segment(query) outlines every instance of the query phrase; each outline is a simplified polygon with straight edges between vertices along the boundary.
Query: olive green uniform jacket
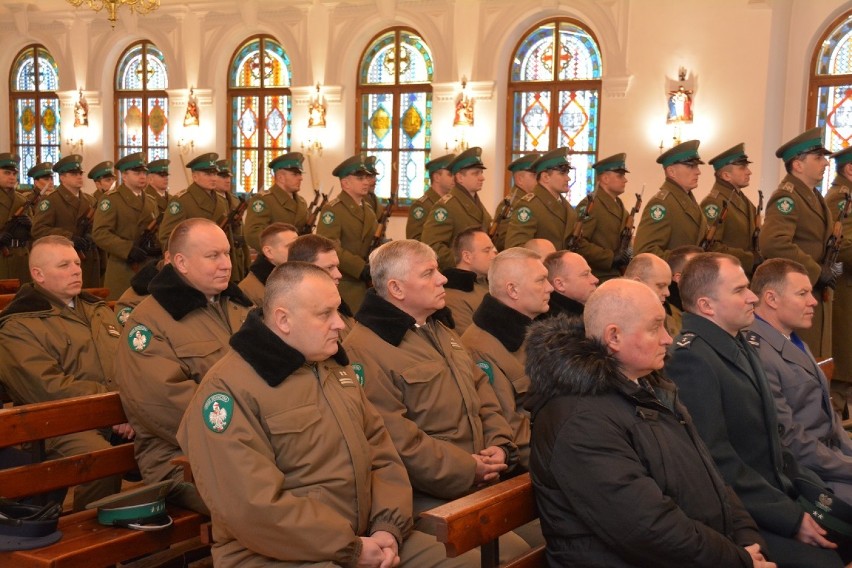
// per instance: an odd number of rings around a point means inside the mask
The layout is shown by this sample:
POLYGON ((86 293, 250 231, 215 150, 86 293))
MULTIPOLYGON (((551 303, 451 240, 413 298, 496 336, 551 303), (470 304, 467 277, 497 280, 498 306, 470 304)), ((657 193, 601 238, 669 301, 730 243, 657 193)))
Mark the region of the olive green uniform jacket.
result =
POLYGON ((263 323, 261 311, 256 309, 232 340, 233 348, 208 371, 188 407, 177 438, 189 458, 199 491, 212 512, 214 536, 213 559, 218 568, 269 566, 277 561, 300 562, 331 562, 339 566, 356 566, 361 549, 360 537, 381 530, 390 532, 400 544, 412 529, 412 492, 406 473, 381 418, 362 391, 342 349, 330 360, 308 365, 301 353, 286 344, 263 323), (217 424, 211 420, 212 402, 228 413, 217 424))
POLYGON ((453 329, 457 335, 462 335, 471 324, 474 313, 488 292, 487 278, 478 276, 474 272, 456 268, 450 268, 442 271, 448 282, 444 285, 445 291, 445 304, 452 314, 454 325, 453 329))
POLYGON ((525 355, 524 340, 527 327, 533 321, 488 294, 474 314, 472 324, 461 337, 462 342, 478 366, 485 371, 499 403, 502 414, 512 428, 514 441, 519 451, 519 463, 526 471, 529 467, 530 447, 530 417, 523 405, 531 383, 525 371, 525 355))
POLYGON ((186 190, 171 197, 159 229, 159 236, 163 250, 167 249, 168 240, 173 229, 182 221, 192 218, 205 218, 218 224, 222 220, 227 217, 229 210, 228 202, 223 194, 215 191, 208 191, 193 183, 186 190))
POLYGON ((509 223, 505 243, 507 248, 524 245, 529 240, 535 238, 541 238, 549 240, 557 250, 563 250, 577 220, 576 212, 562 195, 555 197, 547 189, 537 184, 532 192, 524 195, 513 210, 509 223))
POLYGON ((438 257, 439 268, 444 269, 452 267, 456 264, 452 250, 452 246, 455 236, 466 229, 476 226, 486 232, 491 222, 491 216, 482 204, 477 195, 472 196, 461 186, 455 185, 448 194, 442 197, 433 207, 425 221, 421 241, 434 249, 438 257))
POLYGON ((359 206, 349 194, 342 192, 339 197, 324 206, 320 214, 320 220, 315 233, 335 241, 336 249, 340 262, 340 267, 343 277, 339 285, 339 291, 342 298, 353 310, 357 310, 363 300, 367 284, 359 278, 366 264, 372 240, 378 225, 375 212, 364 199, 359 206))
MULTIPOLYGON (((0 256, 0 279, 18 278, 22 283, 31 281, 28 265, 29 247, 31 239, 29 230, 18 229, 12 233, 16 240, 13 246, 8 248, 8 257, 4 251, 0 256)), ((8 191, 0 190, 0 227, 1 229, 26 201, 27 197, 24 193, 12 190, 8 191)))
POLYGON ((670 251, 684 245, 699 245, 707 230, 706 220, 694 196, 669 179, 666 179, 658 193, 648 202, 643 211, 637 228, 634 248, 637 254, 648 252, 667 260, 670 251))
MULTIPOLYGON (((93 197, 81 190, 78 196, 74 196, 65 186, 59 185, 54 191, 40 199, 33 217, 32 234, 33 240, 50 235, 59 235, 70 239, 74 236, 91 236, 92 224, 85 235, 81 234, 78 227, 78 221, 90 212, 96 205, 93 197)), ((95 245, 87 249, 77 251, 81 258, 81 265, 84 288, 100 287, 100 263, 98 250, 95 245)))
MULTIPOLYGON (((223 229, 228 239, 230 246, 230 255, 232 264, 231 279, 235 284, 240 282, 245 278, 248 273, 251 262, 249 247, 243 235, 244 226, 242 216, 238 216, 227 226, 223 229)), ((228 215, 239 207, 240 203, 237 197, 231 193, 223 194, 227 202, 228 211, 228 215)))
POLYGON ((153 198, 144 194, 137 196, 124 184, 105 194, 97 206, 94 219, 93 237, 97 245, 109 255, 107 265, 104 284, 110 291, 109 299, 118 299, 129 286, 134 274, 133 268, 127 263, 127 258, 136 241, 149 225, 158 215, 156 203, 153 198))
MULTIPOLYGON (((843 236, 838 261, 843 263, 843 273, 838 279, 833 299, 832 330, 832 355, 835 365, 834 380, 846 383, 852 382, 852 217, 847 217, 843 222, 843 236)), ((826 203, 833 216, 834 221, 838 219, 852 190, 852 181, 842 176, 837 176, 833 182, 825 198, 826 203)))
POLYGON ((430 317, 424 326, 416 327, 412 317, 370 291, 362 307, 356 314, 356 325, 343 343, 370 400, 379 411, 407 470, 417 498, 418 493, 446 500, 458 498, 474 490, 475 462, 472 455, 489 446, 500 446, 505 450, 511 466, 518 458, 510 426, 500 413, 499 404, 484 372, 475 365, 457 335, 436 319, 440 312, 430 317))
POLYGON ((199 383, 210 367, 226 353, 231 335, 245 322, 251 303, 233 284, 211 304, 202 293, 185 282, 171 265, 165 265, 149 286, 151 294, 134 309, 127 319, 116 355, 116 374, 126 414, 136 433, 135 446, 137 462, 146 483, 182 478, 181 469, 170 462, 181 453, 176 438, 179 423, 199 383))
POLYGON ((429 213, 434 205, 441 197, 434 189, 430 188, 421 197, 413 202, 410 207, 406 227, 406 239, 421 240, 422 233, 426 217, 429 213))
POLYGON ((582 231, 582 238, 576 251, 583 256, 588 263, 594 274, 601 282, 621 276, 619 271, 612 266, 613 259, 621 244, 621 233, 627 220, 628 212, 619 196, 611 196, 599 186, 593 194, 594 198, 591 211, 587 212, 588 204, 588 197, 584 198, 578 205, 577 210, 581 213, 583 226, 582 231))
POLYGON ((260 253, 261 248, 260 235, 264 229, 274 222, 281 222, 293 224, 300 234, 307 221, 307 204, 304 198, 297 194, 291 195, 277 185, 273 185, 270 189, 255 195, 250 199, 245 219, 244 235, 249 246, 260 253))
POLYGON ((739 259, 746 274, 753 274, 755 257, 752 240, 755 228, 756 208, 743 192, 725 181, 717 178, 710 192, 701 203, 701 209, 710 227, 721 213, 724 201, 729 202, 726 217, 717 228, 713 242, 707 249, 712 252, 720 252, 732 255, 739 259))
POLYGON ((498 250, 502 250, 506 248, 506 238, 512 214, 516 209, 521 198, 527 194, 519 188, 513 186, 509 195, 500 202, 495 210, 494 219, 498 219, 496 231, 493 239, 493 243, 498 250), (509 206, 508 210, 504 212, 505 199, 509 199, 509 206), (502 218, 498 218, 503 213, 502 218))
POLYGON ((156 276, 163 265, 163 260, 152 259, 152 260, 141 266, 138 272, 131 278, 130 285, 120 297, 116 301, 114 308, 116 321, 123 327, 124 327, 131 312, 142 300, 150 295, 148 291, 148 286, 152 279, 156 276))
MULTIPOLYGON (((831 233, 833 217, 821 194, 808 187, 795 176, 789 174, 781 180, 778 188, 768 200, 765 219, 759 238, 761 252, 765 258, 787 258, 802 263, 808 272, 812 285, 818 280, 825 251, 825 245, 831 233)), ((814 309, 814 316, 811 328, 797 331, 799 335, 807 344, 818 361, 831 355, 832 302, 823 300, 823 290, 815 290, 814 295, 818 302, 814 309)))
POLYGON ((170 196, 167 191, 162 196, 149 184, 144 190, 145 194, 150 195, 155 201, 157 205, 158 213, 162 213, 165 211, 170 200, 170 196))

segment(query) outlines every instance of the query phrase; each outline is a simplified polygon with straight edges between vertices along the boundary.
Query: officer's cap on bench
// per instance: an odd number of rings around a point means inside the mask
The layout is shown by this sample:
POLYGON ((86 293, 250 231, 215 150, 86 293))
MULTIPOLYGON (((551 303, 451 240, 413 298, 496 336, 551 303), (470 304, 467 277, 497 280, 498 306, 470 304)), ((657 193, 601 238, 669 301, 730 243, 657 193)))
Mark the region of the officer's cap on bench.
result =
POLYGON ((54 503, 49 503, 43 507, 18 503, 12 501, 0 500, 0 551, 28 550, 50 545, 61 539, 62 534, 57 528, 61 505, 54 503))
POLYGON ((155 484, 143 486, 132 490, 115 494, 89 504, 86 509, 98 508, 98 520, 101 524, 109 526, 120 526, 143 531, 150 531, 161 530, 171 526, 172 522, 166 511, 165 498, 174 482, 164 481, 155 484))

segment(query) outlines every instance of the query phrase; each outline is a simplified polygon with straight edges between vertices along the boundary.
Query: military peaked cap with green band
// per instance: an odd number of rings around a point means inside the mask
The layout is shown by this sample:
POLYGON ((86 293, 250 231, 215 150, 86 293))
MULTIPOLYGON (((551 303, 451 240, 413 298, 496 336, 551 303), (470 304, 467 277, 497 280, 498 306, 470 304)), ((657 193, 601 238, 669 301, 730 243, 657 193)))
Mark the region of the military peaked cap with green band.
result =
POLYGON ((296 170, 301 173, 303 170, 302 166, 304 161, 304 155, 299 152, 289 152, 279 156, 270 161, 268 165, 271 170, 275 172, 281 169, 296 170))
POLYGON ((71 154, 57 161, 53 166, 53 171, 60 174, 71 172, 82 172, 82 156, 75 154, 71 154))
POLYGON ((43 162, 34 166, 28 170, 27 175, 34 180, 53 176, 53 169, 52 171, 53 164, 49 162, 43 162))
POLYGON ((354 174, 360 173, 365 174, 369 174, 369 171, 361 154, 357 154, 348 158, 342 162, 333 170, 332 175, 341 179, 354 174))
POLYGON ((13 153, 2 153, 0 156, 0 169, 12 170, 17 172, 19 167, 20 157, 13 153))
POLYGON ((613 171, 623 173, 629 173, 626 167, 626 153, 619 153, 599 160, 592 166, 598 175, 604 172, 613 171))
POLYGON ((122 172, 130 170, 134 170, 147 171, 146 156, 142 151, 124 156, 116 162, 115 166, 118 171, 122 172))
POLYGON ((120 526, 142 530, 160 530, 166 528, 172 524, 172 519, 167 515, 165 500, 166 496, 173 485, 173 481, 163 481, 155 484, 143 486, 133 490, 114 494, 91 503, 87 505, 87 509, 98 508, 98 523, 109 526, 120 526))
POLYGON ((834 159, 837 166, 848 164, 848 163, 852 163, 852 146, 849 147, 834 153, 830 157, 834 159))
POLYGON ((455 157, 448 165, 447 168, 453 175, 464 169, 473 167, 477 168, 486 169, 481 159, 481 155, 482 151, 480 147, 471 147, 455 157))
POLYGON ((713 166, 715 172, 726 166, 731 164, 742 165, 746 165, 752 163, 748 158, 744 150, 744 143, 740 143, 728 149, 709 160, 709 164, 713 166))
POLYGON ((88 175, 88 178, 97 181, 105 177, 115 177, 114 164, 112 161, 104 161, 94 166, 88 175))
POLYGON ((568 157, 568 147, 561 147, 541 155, 532 165, 531 170, 537 174, 553 169, 562 169, 571 167, 568 157))
POLYGON ((775 154, 779 158, 785 163, 789 162, 798 155, 809 153, 815 153, 823 155, 828 155, 832 153, 823 146, 824 130, 820 127, 815 127, 797 136, 779 147, 775 154))
POLYGON ((155 160, 148 163, 147 166, 149 173, 160 174, 169 174, 170 160, 166 159, 158 159, 160 160, 155 160))
POLYGON ((216 163, 219 159, 218 153, 206 153, 196 157, 185 165, 192 171, 209 171, 217 174, 219 169, 216 163))
POLYGON ((521 171, 533 171, 532 166, 539 157, 537 154, 528 154, 518 158, 509 164, 508 170, 513 173, 521 171))
POLYGON ((704 164, 698 153, 698 148, 701 141, 695 140, 690 140, 677 145, 662 154, 657 158, 656 162, 662 165, 664 168, 675 164, 696 165, 704 164))
POLYGON ((222 177, 232 177, 231 167, 230 164, 230 160, 220 160, 216 162, 218 170, 218 175, 222 177))
POLYGON ((426 164, 426 168, 430 175, 442 169, 448 169, 449 165, 456 156, 455 154, 448 154, 443 156, 437 157, 431 160, 426 164))
POLYGON ((375 156, 366 156, 364 159, 364 163, 366 167, 369 174, 374 176, 378 176, 378 171, 376 167, 377 157, 375 156))

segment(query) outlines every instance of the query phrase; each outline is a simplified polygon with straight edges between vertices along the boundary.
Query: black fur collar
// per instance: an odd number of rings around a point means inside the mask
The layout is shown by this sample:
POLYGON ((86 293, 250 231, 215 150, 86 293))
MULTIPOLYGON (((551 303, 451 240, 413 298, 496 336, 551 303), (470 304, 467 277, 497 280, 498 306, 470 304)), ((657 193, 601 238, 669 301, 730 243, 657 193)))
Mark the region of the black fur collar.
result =
MULTIPOLYGON (((192 287, 177 273, 172 265, 168 264, 152 279, 148 287, 151 294, 172 317, 175 321, 179 321, 196 309, 204 308, 208 303, 206 296, 200 291, 192 287)), ((248 307, 254 305, 235 284, 229 281, 228 288, 219 294, 229 298, 236 303, 248 307)))
POLYGON ((443 287, 450 289, 454 289, 469 292, 473 291, 475 283, 477 279, 477 274, 474 272, 457 268, 449 268, 442 271, 442 273, 448 280, 443 287))
MULTIPOLYGON (((374 289, 369 289, 359 310, 354 316, 357 321, 375 333, 386 342, 394 346, 399 346, 407 332, 415 327, 415 319, 378 295, 374 289)), ((445 307, 431 315, 427 321, 438 321, 450 328, 454 328, 454 323, 449 309, 445 307)))
MULTIPOLYGON (((242 358, 248 362, 259 376, 272 387, 276 387, 307 362, 301 353, 290 346, 267 327, 263 320, 262 307, 251 310, 241 328, 230 339, 230 345, 242 358)), ((349 365, 349 361, 343 347, 338 344, 338 351, 332 358, 341 366, 349 365)))
MULTIPOLYGON (((0 317, 5 318, 14 314, 44 312, 52 311, 53 307, 62 308, 61 302, 42 288, 32 283, 27 283, 22 285, 9 305, 0 313, 0 317)), ((81 292, 76 298, 90 304, 94 304, 102 301, 101 299, 86 292, 81 292)))
POLYGON ((161 268, 160 264, 162 260, 152 259, 141 267, 139 271, 131 278, 130 284, 135 293, 141 296, 149 295, 148 287, 152 279, 157 275, 161 268))
POLYGON ((558 292, 553 291, 550 297, 549 304, 550 310, 540 318, 543 319, 562 314, 569 316, 582 316, 584 312, 584 305, 558 292))
POLYGON ((355 317, 351 309, 345 301, 341 297, 341 303, 338 308, 338 312, 343 315, 350 318, 355 317))
POLYGON ((522 346, 527 328, 532 323, 531 319, 493 297, 489 294, 485 295, 482 302, 473 315, 473 322, 479 327, 497 338, 508 351, 515 352, 522 346))
POLYGON ((275 267, 267 258, 264 254, 260 253, 250 267, 250 272, 253 273, 260 282, 265 285, 271 273, 275 267))
POLYGON ((679 310, 683 311, 682 302, 680 294, 678 285, 676 282, 672 282, 669 287, 670 296, 666 300, 666 304, 671 304, 678 308, 679 310))

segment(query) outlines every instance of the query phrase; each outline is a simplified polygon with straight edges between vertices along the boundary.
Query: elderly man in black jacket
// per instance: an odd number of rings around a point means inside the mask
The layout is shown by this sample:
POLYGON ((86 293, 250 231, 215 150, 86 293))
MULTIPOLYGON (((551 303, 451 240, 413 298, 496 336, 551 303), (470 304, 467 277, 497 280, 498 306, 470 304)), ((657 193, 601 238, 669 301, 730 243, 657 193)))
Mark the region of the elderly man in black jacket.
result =
POLYGON ((533 415, 531 474, 546 540, 548 566, 665 567, 776 567, 762 556, 764 541, 741 503, 725 484, 704 444, 699 438, 673 384, 659 373, 671 338, 664 329, 665 312, 656 295, 645 285, 628 279, 609 280, 590 296, 584 312, 585 328, 561 315, 532 325, 527 342, 527 370, 532 383, 532 394, 527 404, 533 415))

